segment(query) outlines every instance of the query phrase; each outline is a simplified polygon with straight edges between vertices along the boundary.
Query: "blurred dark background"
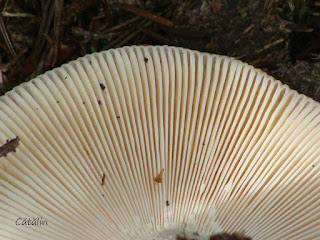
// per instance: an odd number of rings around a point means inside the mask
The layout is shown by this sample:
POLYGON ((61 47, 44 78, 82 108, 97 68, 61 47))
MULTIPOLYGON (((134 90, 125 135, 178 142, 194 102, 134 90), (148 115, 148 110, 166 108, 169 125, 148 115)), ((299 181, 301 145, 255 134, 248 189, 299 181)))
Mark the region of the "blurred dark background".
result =
POLYGON ((90 53, 128 45, 168 45, 184 47, 217 54, 232 56, 263 70, 299 92, 320 101, 320 0, 200 0, 196 1, 160 0, 36 0, 0 0, 0 96, 17 85, 64 63, 90 53))

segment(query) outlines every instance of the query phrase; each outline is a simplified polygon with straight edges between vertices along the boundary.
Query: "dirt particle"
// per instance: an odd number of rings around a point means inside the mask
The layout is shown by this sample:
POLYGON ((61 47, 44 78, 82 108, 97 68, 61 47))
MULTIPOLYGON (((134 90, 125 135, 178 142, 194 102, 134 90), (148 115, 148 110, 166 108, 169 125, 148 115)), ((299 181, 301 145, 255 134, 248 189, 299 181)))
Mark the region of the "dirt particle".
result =
POLYGON ((170 205, 168 200, 167 202, 166 200, 166 206, 169 206, 170 205))
POLYGON ((105 90, 106 87, 105 86, 103 83, 100 83, 100 88, 103 90, 105 90))
POLYGON ((100 100, 98 100, 98 104, 101 105, 102 104, 100 100))
POLYGON ((144 58, 145 63, 147 63, 149 59, 148 58, 144 58))
POLYGON ((115 117, 118 119, 120 119, 120 116, 118 115, 115 117))
POLYGON ((84 106, 85 104, 84 100, 83 102, 82 102, 84 106))
POLYGON ((106 175, 103 173, 101 184, 103 186, 105 181, 106 175))
POLYGON ((58 103, 59 105, 59 101, 55 101, 58 103))

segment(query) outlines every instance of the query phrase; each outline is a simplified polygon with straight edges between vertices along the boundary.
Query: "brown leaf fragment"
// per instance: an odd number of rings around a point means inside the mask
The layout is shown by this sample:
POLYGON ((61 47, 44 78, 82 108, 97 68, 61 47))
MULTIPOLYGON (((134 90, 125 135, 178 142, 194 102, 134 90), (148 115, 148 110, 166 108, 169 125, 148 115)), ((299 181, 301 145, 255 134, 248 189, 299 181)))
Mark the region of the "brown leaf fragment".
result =
POLYGON ((154 178, 154 181, 157 183, 162 183, 162 177, 164 170, 165 169, 161 169, 160 173, 154 178))
POLYGON ((20 139, 19 139, 18 135, 16 138, 9 140, 7 140, 5 144, 0 147, 0 157, 6 157, 8 153, 12 152, 16 152, 16 149, 19 144, 20 139))

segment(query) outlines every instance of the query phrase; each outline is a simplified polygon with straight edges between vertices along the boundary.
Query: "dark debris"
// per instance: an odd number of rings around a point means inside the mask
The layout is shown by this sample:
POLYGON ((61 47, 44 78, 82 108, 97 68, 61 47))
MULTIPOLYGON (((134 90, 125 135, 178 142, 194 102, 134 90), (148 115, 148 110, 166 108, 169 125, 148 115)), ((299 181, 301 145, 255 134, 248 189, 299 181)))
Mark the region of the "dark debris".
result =
MULTIPOLYGON (((225 233, 218 233, 220 234, 215 234, 210 236, 209 240, 251 240, 251 238, 243 235, 244 234, 235 233, 231 234, 225 233)), ((196 240, 193 238, 189 238, 181 236, 177 236, 176 240, 196 240)), ((199 235, 196 231, 193 235, 198 237, 199 235)))
POLYGON ((100 83, 100 88, 103 90, 105 90, 106 87, 105 86, 103 83, 100 83))
POLYGON ((105 181, 106 176, 104 172, 103 174, 101 182, 102 187, 103 186, 105 181))
POLYGON ((262 69, 268 73, 299 92, 320 101, 320 5, 318 1, 268 0, 260 1, 250 0, 238 1, 230 0, 168 1, 146 0, 121 1, 117 0, 94 0, 90 1, 82 0, 59 0, 37 1, 0 1, 0 24, 1 31, 0 38, 0 95, 11 89, 15 86, 55 67, 89 53, 127 45, 160 45, 165 44, 194 49, 202 51, 235 57, 262 69))

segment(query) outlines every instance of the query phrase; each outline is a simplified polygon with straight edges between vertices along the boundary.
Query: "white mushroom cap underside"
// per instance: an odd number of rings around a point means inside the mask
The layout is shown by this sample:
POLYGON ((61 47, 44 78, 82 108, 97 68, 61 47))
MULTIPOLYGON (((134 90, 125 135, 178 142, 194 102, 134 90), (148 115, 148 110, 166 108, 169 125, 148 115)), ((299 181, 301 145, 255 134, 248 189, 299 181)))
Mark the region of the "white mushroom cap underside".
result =
POLYGON ((177 232, 196 232, 205 237, 216 232, 242 232, 256 240, 287 240, 320 239, 320 105, 313 100, 290 89, 258 69, 231 58, 172 47, 140 47, 134 46, 95 53, 66 64, 17 87, 0 98, 0 146, 18 136, 21 142, 15 151, 0 159, 0 239, 44 240, 51 239, 67 240, 72 239, 173 239, 177 232), (16 226, 16 219, 25 217, 46 219, 49 225, 37 226, 16 226), (163 170, 162 183, 157 183, 154 178, 163 170))

